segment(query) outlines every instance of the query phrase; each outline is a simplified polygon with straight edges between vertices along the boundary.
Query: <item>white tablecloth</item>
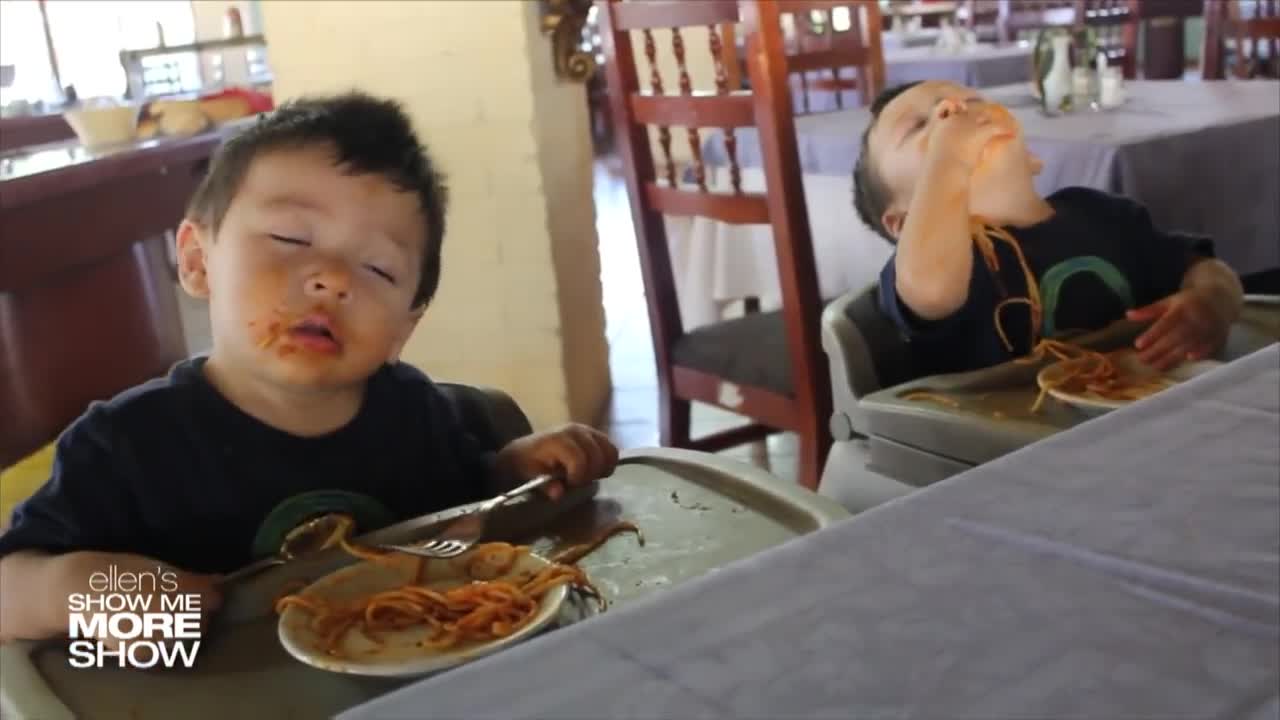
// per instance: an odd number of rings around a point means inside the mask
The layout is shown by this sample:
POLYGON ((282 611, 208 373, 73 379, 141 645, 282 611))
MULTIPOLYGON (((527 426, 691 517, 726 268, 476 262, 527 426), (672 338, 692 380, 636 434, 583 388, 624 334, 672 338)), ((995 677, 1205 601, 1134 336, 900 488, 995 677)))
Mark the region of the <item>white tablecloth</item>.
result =
POLYGON ((1280 712, 1280 348, 1273 346, 1210 374, 847 521, 761 553, 670 591, 391 693, 339 716, 339 720, 406 718, 750 718, 1218 718, 1274 720, 1280 712))
MULTIPOLYGON (((971 87, 984 88, 1028 81, 1031 74, 1031 47, 1026 43, 1001 46, 983 43, 952 52, 939 50, 933 47, 909 47, 885 52, 886 87, 924 80, 946 80, 971 87)), ((806 93, 798 75, 792 75, 793 105, 798 113, 816 113, 858 107, 860 94, 855 90, 840 92, 841 103, 837 104, 835 92, 810 88, 806 93)), ((808 73, 809 78, 831 78, 830 72, 808 73)), ((841 75, 846 80, 852 77, 852 72, 846 71, 841 75)))
POLYGON ((882 51, 886 53, 907 48, 932 47, 938 42, 941 32, 939 28, 921 28, 923 29, 896 31, 890 30, 882 31, 881 38, 882 51))
MULTIPOLYGON (((1029 145, 1046 163, 1036 187, 1045 194, 1066 186, 1084 186, 1125 194, 1145 204, 1160 227, 1212 236, 1220 256, 1243 274, 1280 266, 1280 82, 1129 82, 1130 101, 1120 109, 1102 112, 1084 111, 1063 117, 1045 118, 1033 104, 1026 85, 992 88, 987 95, 1009 104, 1026 129, 1029 145)), ((872 281, 891 250, 886 242, 858 220, 852 205, 852 170, 870 113, 859 108, 797 118, 798 146, 823 296, 829 298, 872 281)), ((776 306, 779 291, 769 228, 672 220, 669 233, 685 324, 692 327, 716 320, 718 307, 743 296, 759 296, 765 308, 776 306)), ((744 168, 759 168, 759 149, 753 130, 738 130, 738 155, 744 168)), ((719 138, 708 138, 703 155, 713 165, 726 163, 719 138)), ((718 191, 728 191, 727 173, 709 173, 718 191)), ((763 187, 761 172, 743 171, 755 189, 763 187)))
MULTIPOLYGON (((765 310, 778 307, 781 295, 770 226, 731 226, 703 218, 669 218, 665 221, 682 320, 687 330, 716 321, 730 302, 747 296, 759 297, 765 310)), ((851 178, 806 174, 803 178, 822 298, 832 299, 849 289, 874 282, 893 248, 859 222, 852 209, 851 178)), ((764 191, 763 170, 748 167, 741 172, 745 191, 764 191)), ((727 169, 712 169, 708 174, 709 186, 729 187, 727 169)))

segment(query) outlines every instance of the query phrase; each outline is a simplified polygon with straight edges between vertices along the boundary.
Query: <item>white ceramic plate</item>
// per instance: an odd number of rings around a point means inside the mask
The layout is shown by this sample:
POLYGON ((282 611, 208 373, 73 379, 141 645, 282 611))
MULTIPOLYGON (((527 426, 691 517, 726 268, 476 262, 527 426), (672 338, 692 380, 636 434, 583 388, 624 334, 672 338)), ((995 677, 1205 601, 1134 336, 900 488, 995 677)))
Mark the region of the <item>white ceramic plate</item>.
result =
MULTIPOLYGON (((421 647, 417 644, 429 635, 425 626, 381 633, 382 645, 374 643, 357 630, 347 632, 340 646, 341 656, 328 655, 321 646, 321 638, 310 629, 311 613, 296 606, 288 607, 279 619, 278 632, 282 645, 298 660, 321 669, 352 674, 378 676, 412 676, 426 674, 468 662, 535 634, 554 620, 568 593, 567 586, 561 585, 550 590, 542 597, 540 608, 531 621, 508 637, 488 642, 468 644, 440 651, 421 647)), ((329 600, 347 600, 405 585, 413 580, 416 562, 406 556, 396 556, 401 562, 391 565, 360 562, 329 574, 303 589, 301 593, 329 600)), ((424 585, 438 591, 470 582, 464 570, 469 553, 452 560, 428 560, 424 585)), ((522 554, 508 573, 494 579, 514 579, 531 576, 549 564, 547 560, 532 554, 522 554)))
MULTIPOLYGON (((1106 399, 1088 391, 1078 393, 1050 387, 1047 392, 1057 400, 1070 405, 1091 410, 1113 410, 1124 406, 1133 401, 1106 399)), ((1185 381, 1214 369, 1223 363, 1216 361, 1185 362, 1174 369, 1163 373, 1164 377, 1174 384, 1185 381)), ((1119 353, 1115 360, 1123 372, 1147 376, 1156 376, 1161 374, 1140 361, 1134 352, 1119 353)), ((1043 368, 1037 375, 1037 383, 1042 388, 1055 382, 1067 369, 1072 361, 1059 361, 1043 368)))

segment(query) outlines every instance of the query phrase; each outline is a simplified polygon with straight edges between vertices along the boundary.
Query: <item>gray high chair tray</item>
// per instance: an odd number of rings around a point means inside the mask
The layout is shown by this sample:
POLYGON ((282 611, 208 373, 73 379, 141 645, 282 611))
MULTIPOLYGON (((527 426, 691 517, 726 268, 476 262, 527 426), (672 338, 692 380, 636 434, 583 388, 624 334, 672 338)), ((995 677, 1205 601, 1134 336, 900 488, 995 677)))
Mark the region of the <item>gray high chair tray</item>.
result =
MULTIPOLYGON (((587 541, 616 520, 631 520, 645 532, 644 548, 630 535, 619 535, 579 563, 612 604, 624 604, 848 517, 848 512, 832 501, 783 482, 750 465, 704 453, 666 449, 625 452, 626 464, 596 486, 574 490, 558 503, 531 497, 497 510, 490 523, 489 538, 528 543, 541 555, 587 541)), ((234 588, 203 642, 195 668, 158 671, 73 669, 63 643, 15 643, 0 646, 0 716, 7 720, 121 719, 248 720, 325 718, 417 679, 362 677, 319 670, 293 659, 279 644, 272 604, 281 589, 298 580, 316 579, 355 560, 339 550, 331 550, 267 571, 234 588)), ((409 520, 359 538, 363 543, 404 542, 422 538, 466 507, 409 520)), ((581 620, 590 612, 567 602, 560 624, 581 620)))
MULTIPOLYGON (((1044 364, 1032 365, 1010 363, 969 373, 926 377, 868 394, 859 401, 855 429, 868 437, 869 470, 919 488, 1006 454, 1097 416, 1089 412, 1047 399, 1037 413, 1030 412, 1038 393, 1035 377, 1044 364), (919 392, 935 393, 944 399, 908 398, 919 392)), ((1280 339, 1280 306, 1261 300, 1247 304, 1240 320, 1233 327, 1224 350, 1216 359, 1227 361, 1247 355, 1280 339)), ((1117 349, 1130 343, 1142 328, 1123 321, 1107 329, 1081 337, 1078 342, 1102 351, 1117 349)))

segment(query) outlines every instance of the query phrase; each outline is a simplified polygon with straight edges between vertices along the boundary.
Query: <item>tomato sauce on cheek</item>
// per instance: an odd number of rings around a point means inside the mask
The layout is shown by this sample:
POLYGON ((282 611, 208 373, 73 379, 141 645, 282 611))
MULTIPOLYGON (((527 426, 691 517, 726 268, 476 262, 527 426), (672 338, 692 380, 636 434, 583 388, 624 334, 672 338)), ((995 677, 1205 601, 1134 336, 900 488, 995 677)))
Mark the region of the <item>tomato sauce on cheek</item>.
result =
POLYGON ((243 294, 240 307, 250 319, 245 323, 253 344, 260 348, 267 348, 281 340, 293 320, 283 309, 288 297, 288 273, 281 267, 256 267, 251 278, 240 287, 243 294))

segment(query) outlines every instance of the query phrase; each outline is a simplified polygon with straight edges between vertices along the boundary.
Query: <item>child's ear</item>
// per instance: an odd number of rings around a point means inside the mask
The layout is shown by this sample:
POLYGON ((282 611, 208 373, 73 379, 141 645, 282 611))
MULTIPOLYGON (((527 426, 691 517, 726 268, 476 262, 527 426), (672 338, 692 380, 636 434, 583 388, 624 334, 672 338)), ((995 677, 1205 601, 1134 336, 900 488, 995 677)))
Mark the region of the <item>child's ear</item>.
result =
POLYGON ((425 304, 410 311, 407 317, 404 321, 393 343, 388 361, 390 363, 394 363, 398 362, 403 348, 412 334, 426 310, 426 305, 425 304))
POLYGON ((899 237, 902 227, 905 221, 905 214, 900 212, 891 210, 884 213, 881 218, 881 222, 895 240, 899 237))
POLYGON ((210 293, 208 279, 205 246, 212 239, 204 227, 189 219, 184 219, 177 231, 176 238, 177 259, 179 279, 184 290, 194 298, 208 299, 210 293))

